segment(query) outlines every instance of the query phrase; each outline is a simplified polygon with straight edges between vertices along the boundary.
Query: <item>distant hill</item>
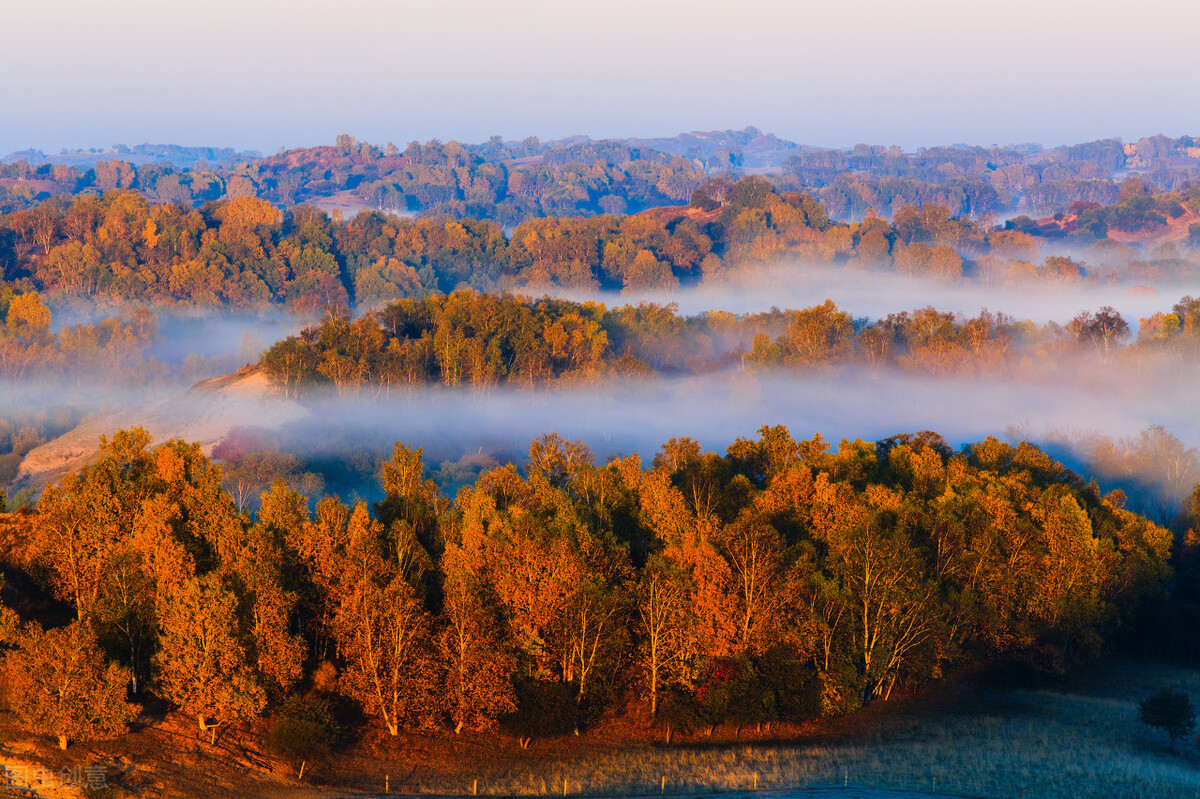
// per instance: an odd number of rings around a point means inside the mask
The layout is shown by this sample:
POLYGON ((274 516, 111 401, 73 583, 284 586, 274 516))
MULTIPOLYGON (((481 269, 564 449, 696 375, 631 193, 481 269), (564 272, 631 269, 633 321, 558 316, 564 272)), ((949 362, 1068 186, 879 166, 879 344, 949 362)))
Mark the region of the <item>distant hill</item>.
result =
POLYGON ((254 150, 240 151, 227 147, 184 146, 172 144, 154 144, 144 143, 131 147, 119 143, 107 148, 64 150, 57 154, 49 155, 33 148, 13 152, 0 158, 0 162, 14 163, 22 160, 30 164, 63 164, 80 168, 92 168, 100 161, 119 160, 136 165, 155 163, 169 163, 179 167, 190 167, 203 161, 212 165, 246 163, 261 158, 262 154, 254 150))
POLYGON ((731 168, 755 169, 781 167, 790 155, 804 151, 814 151, 823 149, 799 144, 779 138, 773 134, 761 132, 758 128, 752 126, 740 131, 694 131, 667 138, 630 138, 621 140, 633 146, 645 147, 702 161, 712 168, 726 167, 731 168))
POLYGON ((694 131, 667 137, 603 139, 575 136, 554 140, 492 138, 477 144, 436 141, 377 145, 343 134, 333 144, 298 148, 267 156, 225 148, 146 144, 72 151, 53 156, 34 149, 11 153, 0 162, 0 213, 24 209, 52 197, 130 188, 154 202, 197 206, 225 198, 252 194, 285 209, 303 203, 346 214, 369 209, 395 214, 493 220, 508 228, 533 218, 635 213, 658 206, 687 204, 693 191, 707 178, 766 175, 780 191, 806 192, 820 199, 834 219, 860 220, 874 214, 889 217, 904 206, 944 205, 952 215, 1045 216, 1066 212, 1074 202, 1116 204, 1124 181, 1134 177, 1155 192, 1180 192, 1200 183, 1200 147, 1194 137, 1149 136, 1134 142, 1106 139, 1048 149, 1039 145, 937 146, 907 152, 896 146, 858 144, 851 148, 821 148, 794 143, 752 126, 739 131, 694 131))

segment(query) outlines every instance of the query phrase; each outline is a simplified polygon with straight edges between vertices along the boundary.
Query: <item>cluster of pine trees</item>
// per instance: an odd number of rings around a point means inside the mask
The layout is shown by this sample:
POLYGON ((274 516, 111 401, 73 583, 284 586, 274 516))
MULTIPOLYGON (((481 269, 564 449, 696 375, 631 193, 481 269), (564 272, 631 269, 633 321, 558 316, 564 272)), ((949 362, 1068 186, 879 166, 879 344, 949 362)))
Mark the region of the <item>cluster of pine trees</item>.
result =
POLYGON ((940 675, 953 665, 1007 657, 1050 670, 1094 655, 1129 631, 1142 602, 1160 595, 1170 574, 1171 533, 1123 509, 1033 446, 988 440, 954 451, 933 433, 842 443, 834 453, 821 438, 795 442, 783 427, 763 427, 757 439, 737 439, 724 454, 703 451, 691 438, 671 439, 648 464, 633 455, 596 465, 587 447, 552 434, 533 441, 524 471, 509 463, 484 473, 450 502, 423 475, 421 453, 398 444, 379 472, 386 498, 372 507, 327 497, 315 506, 280 482, 265 493, 254 517, 241 513, 221 486, 221 470, 194 446, 176 440, 155 446, 136 427, 102 442, 100 461, 46 489, 6 560, 67 605, 70 622, 51 628, 0 611, 14 710, 40 732, 76 739, 120 729, 131 713, 120 691, 152 692, 194 717, 202 731, 248 719, 305 691, 341 693, 393 735, 403 728, 488 729, 501 722, 523 737, 586 727, 607 711, 648 714, 677 727, 749 723, 841 712, 940 675))

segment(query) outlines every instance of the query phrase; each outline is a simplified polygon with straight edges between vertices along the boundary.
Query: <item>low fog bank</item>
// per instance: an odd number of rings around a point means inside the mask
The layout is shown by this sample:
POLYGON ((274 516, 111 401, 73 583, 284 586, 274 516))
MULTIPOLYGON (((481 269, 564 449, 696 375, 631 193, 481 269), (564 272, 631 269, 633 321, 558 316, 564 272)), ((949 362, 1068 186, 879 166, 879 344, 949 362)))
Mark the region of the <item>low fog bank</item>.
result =
MULTIPOLYGON (((691 436, 707 449, 722 451, 737 437, 755 437, 762 425, 785 425, 797 440, 820 434, 835 448, 841 439, 877 440, 901 433, 933 429, 955 447, 993 435, 1008 440, 1050 441, 1047 431, 1079 431, 1071 442, 1098 435, 1115 439, 1135 437, 1150 425, 1161 425, 1189 447, 1200 445, 1200 423, 1189 401, 1200 388, 1200 378, 1155 388, 1114 378, 1110 384, 1073 387, 1049 383, 1016 383, 999 380, 928 379, 850 371, 822 377, 734 373, 640 382, 616 382, 551 392, 496 390, 480 393, 430 388, 400 398, 380 399, 329 396, 305 401, 312 415, 280 428, 279 444, 323 473, 328 490, 377 498, 376 463, 389 456, 393 440, 424 449, 424 457, 436 481, 452 492, 482 468, 525 457, 532 439, 551 432, 588 444, 598 463, 614 455, 638 454, 647 462, 669 437, 691 436)), ((1087 460, 1084 448, 1068 446, 1060 434, 1058 451, 1082 469, 1087 460)))
POLYGON ((211 315, 193 314, 159 314, 158 319, 159 342, 149 351, 151 355, 171 364, 183 363, 190 355, 208 359, 221 358, 239 362, 237 366, 256 362, 262 353, 277 341, 296 334, 311 320, 280 312, 255 315, 244 315, 220 313, 211 315))
POLYGON ((879 319, 896 312, 929 306, 974 317, 984 308, 1040 324, 1054 321, 1064 325, 1079 312, 1112 305, 1135 329, 1138 319, 1167 310, 1185 294, 1200 295, 1200 285, 1175 284, 1158 288, 1122 284, 1108 285, 1058 284, 1042 281, 1011 287, 988 287, 967 279, 955 285, 896 273, 790 262, 754 269, 746 268, 733 273, 726 279, 668 292, 586 294, 562 289, 548 293, 577 301, 600 300, 610 307, 640 302, 676 303, 681 314, 690 315, 710 310, 747 313, 812 307, 829 299, 852 316, 879 319))
POLYGON ((0 418, 38 413, 43 414, 69 410, 76 414, 108 414, 175 397, 194 385, 194 380, 171 380, 153 386, 119 387, 82 377, 62 380, 44 379, 16 380, 0 378, 0 418))
MULTIPOLYGON (((262 352, 278 341, 299 332, 305 326, 319 320, 319 314, 299 314, 273 308, 253 312, 230 310, 190 308, 173 305, 104 304, 81 302, 52 308, 51 330, 56 334, 80 325, 101 325, 108 320, 116 320, 129 327, 139 339, 124 344, 136 350, 136 357, 150 364, 143 369, 149 380, 163 381, 163 376, 195 380, 230 372, 244 365, 257 362, 262 352)), ((88 377, 89 363, 73 363, 69 373, 88 377)))
POLYGON ((200 444, 207 454, 235 427, 246 426, 273 429, 306 417, 309 411, 278 393, 260 371, 218 379, 186 390, 177 385, 147 392, 98 389, 67 393, 46 384, 28 385, 13 396, 3 391, 4 402, 0 404, 0 416, 19 416, 23 403, 43 401, 50 417, 48 427, 67 431, 29 450, 22 459, 12 486, 13 490, 36 489, 70 471, 76 471, 96 459, 99 438, 135 426, 144 427, 157 444, 174 438, 200 444))
POLYGON ((1088 428, 1126 436, 1152 424, 1163 425, 1200 444, 1200 423, 1189 402, 1200 380, 1182 381, 1169 389, 1141 390, 1135 385, 1123 396, 1096 388, 991 380, 917 378, 904 375, 878 375, 851 370, 823 377, 769 375, 738 372, 696 377, 613 383, 549 392, 494 390, 478 393, 431 389, 416 391, 407 397, 373 401, 329 397, 309 401, 315 419, 360 427, 365 431, 419 445, 453 441, 463 447, 490 442, 524 444, 537 435, 552 431, 589 442, 597 456, 638 451, 645 455, 672 436, 691 436, 708 448, 721 449, 738 436, 753 436, 761 425, 785 424, 798 439, 819 433, 834 443, 843 438, 879 439, 899 432, 932 429, 954 443, 973 441, 1011 429, 1088 428))
POLYGON ((785 425, 797 440, 820 434, 835 448, 841 439, 877 440, 899 433, 933 430, 955 447, 990 436, 1045 444, 1107 488, 1121 486, 1129 493, 1164 501, 1165 516, 1192 484, 1179 477, 1172 486, 1141 474, 1147 467, 1109 455, 1106 467, 1089 471, 1101 438, 1132 440, 1155 424, 1172 434, 1184 450, 1200 446, 1200 419, 1194 411, 1200 375, 1161 375, 1131 380, 1129 372, 1099 370, 1069 379, 1024 380, 917 377, 911 374, 848 369, 824 374, 791 374, 733 371, 690 377, 605 382, 532 391, 501 388, 479 391, 428 387, 382 397, 374 393, 309 396, 300 403, 282 397, 259 371, 214 380, 188 391, 177 384, 151 393, 80 389, 33 383, 0 392, 0 415, 31 407, 73 409, 85 423, 24 455, 16 487, 37 487, 93 459, 98 437, 135 424, 146 427, 158 442, 175 437, 201 442, 207 452, 238 428, 257 429, 260 442, 298 457, 303 471, 320 473, 329 492, 378 498, 377 463, 389 456, 393 441, 422 448, 433 477, 451 493, 484 468, 511 460, 522 462, 532 439, 551 432, 588 443, 598 463, 611 456, 638 453, 647 462, 670 437, 689 436, 709 450, 722 451, 737 437, 754 437, 763 425, 785 425))

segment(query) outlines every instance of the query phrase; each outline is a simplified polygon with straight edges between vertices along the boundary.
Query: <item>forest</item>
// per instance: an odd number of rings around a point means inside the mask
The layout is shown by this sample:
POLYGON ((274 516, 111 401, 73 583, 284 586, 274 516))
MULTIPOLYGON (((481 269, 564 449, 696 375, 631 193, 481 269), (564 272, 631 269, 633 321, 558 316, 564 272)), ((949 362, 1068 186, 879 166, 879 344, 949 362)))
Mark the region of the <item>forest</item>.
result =
MULTIPOLYGON (((401 729, 505 729, 523 739, 595 727, 613 713, 646 716, 679 731, 840 714, 970 663, 1011 663, 1051 674, 1145 635, 1146 614, 1161 609, 1172 573, 1172 533, 1123 509, 1119 491, 1105 496, 1033 445, 1010 446, 992 438, 954 450, 931 431, 868 442, 796 441, 779 425, 733 442, 723 454, 704 451, 692 438, 671 438, 646 462, 635 454, 597 465, 586 445, 551 433, 532 441, 526 467, 496 466, 450 500, 424 477, 422 453, 398 443, 378 472, 385 498, 372 505, 326 497, 314 505, 280 481, 264 493, 256 514, 241 513, 222 485, 222 468, 183 440, 156 444, 138 427, 102 439, 100 460, 45 490, 34 508, 6 517, 7 604, 0 612, 14 712, 31 728, 68 744, 121 731, 140 703, 155 695, 179 707, 208 736, 303 694, 312 702, 349 701, 394 736, 401 729)), ((1175 592, 1194 591, 1195 574, 1176 576, 1175 592)))
POLYGON ((1036 145, 930 147, 907 153, 897 146, 858 144, 847 150, 802 146, 749 127, 743 131, 698 132, 669 138, 595 140, 579 136, 545 143, 533 136, 516 142, 496 136, 481 144, 433 141, 375 145, 342 133, 333 145, 291 149, 268 157, 216 148, 184 148, 171 145, 117 146, 101 154, 76 153, 48 156, 38 151, 13 152, 0 163, 0 210, 19 210, 48 198, 129 188, 156 202, 192 204, 252 195, 286 207, 346 193, 364 207, 390 212, 492 219, 508 227, 534 217, 625 213, 684 201, 705 178, 734 179, 764 172, 781 191, 806 191, 823 202, 836 219, 860 220, 872 212, 889 217, 905 205, 945 204, 953 215, 1055 214, 1077 201, 1111 204, 1117 200, 1123 179, 1132 174, 1158 191, 1177 191, 1200 179, 1200 150, 1194 138, 1157 135, 1129 143, 1108 139, 1049 149, 1036 145))
POLYGON ((262 199, 243 197, 209 203, 197 210, 181 204, 153 204, 130 189, 47 202, 0 217, 0 257, 5 283, 16 292, 40 291, 53 303, 88 306, 133 303, 245 309, 281 306, 312 314, 330 303, 363 306, 468 288, 479 290, 670 292, 689 285, 734 283, 760 266, 791 261, 800 271, 818 266, 930 279, 950 285, 966 283, 991 289, 1035 285, 1188 285, 1200 270, 1193 245, 1200 227, 1148 249, 1134 244, 1200 217, 1200 188, 1151 195, 1145 183, 1130 179, 1114 205, 1076 204, 1074 214, 1038 221, 1021 216, 995 227, 937 204, 901 207, 890 221, 874 216, 850 224, 832 220, 825 206, 808 194, 780 192, 761 176, 734 181, 710 180, 698 186, 687 204, 640 214, 531 219, 507 232, 493 221, 441 219, 410 220, 368 211, 343 222, 309 206, 284 211, 262 199))
POLYGON ((1127 364, 1181 369, 1200 357, 1200 300, 1185 295, 1167 311, 1140 320, 1136 341, 1125 319, 1111 307, 1081 312, 1064 325, 1052 322, 1041 327, 987 311, 973 318, 929 308, 893 313, 879 320, 855 319, 829 300, 812 308, 751 314, 713 312, 683 317, 672 307, 646 303, 614 307, 546 298, 536 301, 510 295, 489 295, 463 290, 444 297, 399 301, 356 318, 332 309, 318 323, 269 347, 259 363, 286 393, 295 395, 329 386, 342 393, 362 387, 385 392, 429 383, 484 388, 505 383, 532 387, 557 381, 576 382, 602 378, 701 373, 733 368, 801 372, 856 366, 872 371, 906 371, 926 376, 1003 375, 1022 377, 1062 375, 1089 364, 1114 369, 1127 364))
POLYGON ((1190 136, 1061 146, 814 149, 750 129, 656 139, 455 142, 376 146, 343 134, 334 144, 259 154, 157 145, 0 161, 0 489, 0 650, 11 720, 63 747, 124 734, 149 713, 182 715, 211 748, 234 731, 305 771, 351 739, 530 741, 559 736, 670 741, 847 717, 956 679, 1045 684, 1112 654, 1196 658, 1190 631, 1200 616, 1200 454, 1189 404, 1200 347, 1200 148, 1190 136), (230 426, 210 409, 240 391, 267 403, 230 426), (28 463, 58 446, 87 464, 32 474, 28 463), (932 411, 940 433, 902 421, 932 411), (181 433, 147 432, 176 412, 181 433), (98 445, 69 438, 102 427, 98 445))

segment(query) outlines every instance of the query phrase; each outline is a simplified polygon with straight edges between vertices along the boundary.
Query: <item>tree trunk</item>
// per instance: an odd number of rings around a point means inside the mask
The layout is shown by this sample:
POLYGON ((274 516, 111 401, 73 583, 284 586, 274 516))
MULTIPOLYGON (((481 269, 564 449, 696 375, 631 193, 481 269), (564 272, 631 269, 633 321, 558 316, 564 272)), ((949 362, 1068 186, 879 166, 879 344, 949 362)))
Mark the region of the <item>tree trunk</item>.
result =
POLYGON ((136 649, 131 641, 130 647, 131 669, 131 689, 134 696, 138 695, 139 691, 138 676, 138 661, 136 649))

